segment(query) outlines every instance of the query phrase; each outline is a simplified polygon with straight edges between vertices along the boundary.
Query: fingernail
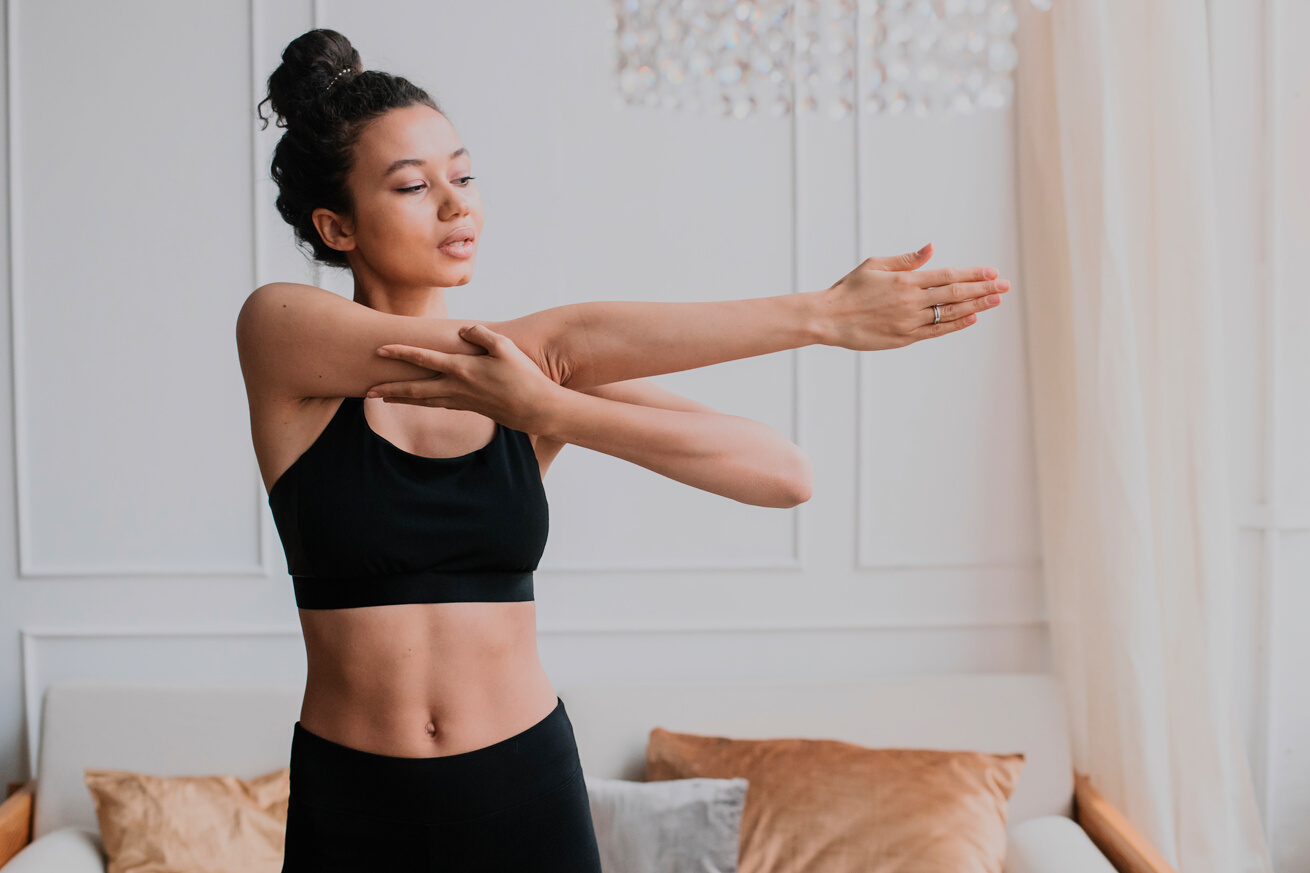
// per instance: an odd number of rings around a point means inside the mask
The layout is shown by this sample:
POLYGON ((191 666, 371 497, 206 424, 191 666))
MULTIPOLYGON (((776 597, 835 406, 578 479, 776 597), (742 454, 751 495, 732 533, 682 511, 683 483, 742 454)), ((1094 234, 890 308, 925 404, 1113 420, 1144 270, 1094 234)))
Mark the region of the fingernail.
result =
POLYGON ((916 254, 921 254, 927 251, 931 244, 931 243, 924 245, 921 249, 916 252, 916 254))
POLYGON ((381 396, 381 392, 375 389, 371 389, 366 393, 366 397, 374 398, 380 396, 381 396))
POLYGON ((381 356, 389 356, 392 354, 388 349, 381 348, 376 351, 381 356))
POLYGON ((994 294, 986 297, 986 302, 993 305, 999 303, 1000 299, 999 295, 994 294))

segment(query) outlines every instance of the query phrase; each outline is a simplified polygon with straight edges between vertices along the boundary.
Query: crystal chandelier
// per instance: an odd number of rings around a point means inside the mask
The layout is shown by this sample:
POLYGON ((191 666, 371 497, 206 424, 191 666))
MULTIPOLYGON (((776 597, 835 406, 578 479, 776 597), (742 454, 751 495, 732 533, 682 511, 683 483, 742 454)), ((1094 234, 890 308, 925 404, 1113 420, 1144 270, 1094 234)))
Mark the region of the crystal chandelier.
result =
MULTIPOLYGON (((837 120, 850 116, 859 100, 861 111, 870 113, 963 114, 1008 106, 1015 90, 1012 74, 1019 58, 1012 38, 1019 22, 1011 0, 614 0, 610 23, 617 49, 616 74, 620 106, 659 107, 711 113, 742 119, 762 113, 777 117, 796 111, 811 113, 820 111, 837 120)), ((1039 9, 1049 9, 1050 0, 1030 0, 1039 9)))

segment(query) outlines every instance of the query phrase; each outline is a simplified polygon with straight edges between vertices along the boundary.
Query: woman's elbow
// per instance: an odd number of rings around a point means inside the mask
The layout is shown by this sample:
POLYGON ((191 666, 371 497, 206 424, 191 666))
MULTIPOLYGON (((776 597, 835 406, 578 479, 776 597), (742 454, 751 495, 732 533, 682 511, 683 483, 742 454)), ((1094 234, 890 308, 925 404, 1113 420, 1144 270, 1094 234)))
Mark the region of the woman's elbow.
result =
POLYGON ((780 508, 791 508, 808 501, 812 495, 813 485, 813 467, 811 461, 798 449, 794 452, 790 463, 785 466, 785 474, 777 478, 777 500, 768 505, 780 508))

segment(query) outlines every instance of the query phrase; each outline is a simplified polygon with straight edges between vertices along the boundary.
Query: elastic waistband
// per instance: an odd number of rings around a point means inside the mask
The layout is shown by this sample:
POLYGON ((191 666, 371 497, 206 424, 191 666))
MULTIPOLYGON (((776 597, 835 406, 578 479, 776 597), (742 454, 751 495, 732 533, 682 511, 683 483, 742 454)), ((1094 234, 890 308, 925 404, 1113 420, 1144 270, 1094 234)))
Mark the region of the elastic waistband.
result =
POLYGON ((334 609, 409 603, 534 601, 533 571, 459 571, 423 570, 404 574, 339 577, 292 576, 297 607, 307 609, 334 609))
POLYGON ((568 781, 581 767, 573 731, 562 700, 557 695, 557 705, 545 718, 518 734, 479 749, 440 757, 414 758, 383 755, 350 748, 312 733, 295 721, 290 762, 291 801, 354 814, 425 823, 446 823, 477 818, 533 799, 568 781))

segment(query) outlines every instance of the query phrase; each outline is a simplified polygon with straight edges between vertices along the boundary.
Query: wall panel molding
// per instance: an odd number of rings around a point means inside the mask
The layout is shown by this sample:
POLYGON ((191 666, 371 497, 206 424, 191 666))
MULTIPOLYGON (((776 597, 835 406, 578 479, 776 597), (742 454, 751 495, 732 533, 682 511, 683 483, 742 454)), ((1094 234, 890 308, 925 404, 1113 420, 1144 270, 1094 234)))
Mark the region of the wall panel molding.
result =
MULTIPOLYGON (((225 625, 208 628, 192 628, 155 626, 136 628, 107 625, 90 625, 83 627, 52 626, 20 628, 22 667, 22 694, 29 753, 29 773, 36 775, 39 750, 41 717, 44 690, 50 679, 42 671, 42 649, 57 641, 116 640, 146 639, 158 642, 169 639, 188 641, 207 639, 234 642, 253 638, 299 640, 303 637, 299 627, 225 625)), ((125 680, 133 678, 123 673, 121 664, 96 662, 95 668, 76 670, 77 676, 92 678, 103 673, 113 680, 125 680)), ((196 684, 231 684, 231 678, 217 682, 195 675, 196 684)))
MULTIPOLYGON (((14 440, 18 573, 19 577, 54 577, 193 576, 198 575, 269 576, 267 537, 256 504, 254 562, 188 562, 163 565, 122 562, 63 563, 37 558, 32 538, 33 515, 30 500, 33 489, 28 472, 30 467, 27 437, 26 346, 24 331, 27 324, 25 304, 26 286, 23 227, 20 216, 24 195, 24 179, 22 174, 20 75, 21 58, 19 33, 20 9, 18 0, 5 0, 7 71, 6 89, 7 105, 6 130, 8 153, 8 196, 7 200, 10 308, 10 344, 13 379, 12 414, 14 440)), ((253 40, 255 0, 251 0, 252 72, 254 60, 253 40)))

